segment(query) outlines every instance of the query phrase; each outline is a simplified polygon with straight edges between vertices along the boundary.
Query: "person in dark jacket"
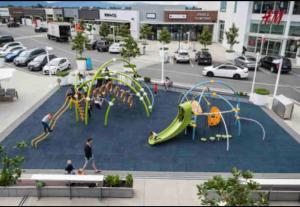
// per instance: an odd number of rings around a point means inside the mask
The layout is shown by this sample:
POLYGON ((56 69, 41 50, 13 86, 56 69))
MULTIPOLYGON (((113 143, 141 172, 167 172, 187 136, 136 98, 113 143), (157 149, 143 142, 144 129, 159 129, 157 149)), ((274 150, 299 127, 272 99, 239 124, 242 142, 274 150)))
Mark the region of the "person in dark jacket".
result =
POLYGON ((74 168, 71 160, 69 160, 68 159, 67 164, 65 168, 65 170, 67 174, 75 174, 74 170, 73 172, 74 168))
POLYGON ((89 163, 92 163, 92 166, 95 172, 96 173, 100 173, 101 171, 102 170, 98 170, 96 166, 93 154, 92 146, 93 140, 92 138, 88 138, 84 147, 85 157, 85 163, 82 169, 82 170, 86 170, 85 169, 89 163))

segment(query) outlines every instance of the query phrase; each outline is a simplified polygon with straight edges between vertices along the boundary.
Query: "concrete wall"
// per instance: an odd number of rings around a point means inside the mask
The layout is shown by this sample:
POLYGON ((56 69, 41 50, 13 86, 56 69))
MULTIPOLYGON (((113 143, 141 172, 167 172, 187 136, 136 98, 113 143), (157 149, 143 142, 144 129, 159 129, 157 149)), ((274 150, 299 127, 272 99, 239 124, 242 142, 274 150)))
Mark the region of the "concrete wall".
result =
POLYGON ((82 8, 78 11, 79 13, 79 19, 86 20, 98 20, 99 18, 99 10, 95 8, 82 8))
POLYGON ((77 8, 64 8, 64 17, 71 18, 77 18, 79 17, 78 10, 77 8))

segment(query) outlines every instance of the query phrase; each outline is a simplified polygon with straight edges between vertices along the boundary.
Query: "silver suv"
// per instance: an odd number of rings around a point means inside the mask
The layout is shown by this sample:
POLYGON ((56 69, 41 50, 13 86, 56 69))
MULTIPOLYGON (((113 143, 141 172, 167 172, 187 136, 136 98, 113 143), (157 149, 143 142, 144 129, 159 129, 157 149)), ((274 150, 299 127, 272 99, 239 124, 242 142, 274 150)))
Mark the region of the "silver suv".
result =
POLYGON ((234 60, 235 65, 236 65, 243 68, 243 67, 247 67, 249 71, 250 69, 254 70, 255 69, 256 59, 255 57, 248 55, 244 55, 246 56, 239 56, 236 58, 234 60))

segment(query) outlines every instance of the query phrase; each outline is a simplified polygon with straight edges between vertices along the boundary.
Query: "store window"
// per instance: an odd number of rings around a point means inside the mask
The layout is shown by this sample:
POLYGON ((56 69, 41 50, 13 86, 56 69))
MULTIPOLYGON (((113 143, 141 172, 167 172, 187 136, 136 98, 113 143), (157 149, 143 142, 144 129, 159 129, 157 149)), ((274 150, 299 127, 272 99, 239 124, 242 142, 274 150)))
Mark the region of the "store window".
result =
POLYGON ((293 14, 300 14, 300 1, 295 1, 294 5, 293 14))
POLYGON ((271 34, 283 35, 284 33, 285 26, 285 22, 283 22, 279 24, 272 24, 271 27, 271 34))
POLYGON ((295 36, 300 37, 300 22, 291 22, 290 28, 289 31, 289 36, 295 36))
POLYGON ((219 43, 222 43, 223 41, 224 35, 225 21, 221 21, 220 19, 219 24, 219 40, 218 38, 219 43))
POLYGON ((262 8, 262 13, 265 13, 269 10, 273 10, 274 8, 274 6, 275 2, 273 1, 263 1, 262 8))
POLYGON ((269 34, 283 35, 284 33, 286 22, 282 22, 279 24, 265 24, 260 21, 256 20, 252 20, 250 26, 250 32, 252 33, 269 34))
POLYGON ((285 11, 285 13, 287 13, 289 8, 289 1, 255 1, 254 0, 253 5, 252 13, 260 14, 263 13, 263 14, 267 12, 267 10, 271 10, 274 11, 280 9, 286 10, 285 11))
POLYGON ((259 13, 257 14, 261 13, 262 3, 262 1, 254 1, 253 4, 253 8, 252 13, 259 13))
POLYGON ((258 38, 251 36, 249 36, 248 41, 247 47, 247 51, 251 52, 255 52, 256 44, 256 39, 258 38))
POLYGON ((221 1, 220 11, 222 12, 226 12, 227 6, 227 1, 221 1))
POLYGON ((270 33, 271 25, 272 24, 265 24, 261 23, 259 27, 259 33, 265 34, 269 34, 270 33))
POLYGON ((237 11, 237 7, 238 1, 235 1, 234 4, 234 13, 238 12, 237 11))
POLYGON ((250 28, 250 32, 253 33, 258 33, 259 29, 259 26, 260 22, 258 21, 252 20, 251 23, 250 28))
POLYGON ((289 58, 296 58, 297 48, 297 40, 293 40, 289 39, 291 40, 287 40, 287 43, 285 52, 285 56, 289 58))
POLYGON ((275 4, 275 10, 279 10, 277 9, 284 10, 286 14, 287 12, 288 14, 289 5, 289 1, 276 1, 275 4))

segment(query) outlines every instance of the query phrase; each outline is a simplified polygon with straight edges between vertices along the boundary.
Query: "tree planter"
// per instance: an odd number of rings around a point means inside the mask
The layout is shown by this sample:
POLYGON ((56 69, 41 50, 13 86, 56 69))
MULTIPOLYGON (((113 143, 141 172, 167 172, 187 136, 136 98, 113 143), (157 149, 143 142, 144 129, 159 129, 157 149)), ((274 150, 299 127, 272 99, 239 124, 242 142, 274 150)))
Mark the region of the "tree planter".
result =
POLYGON ((85 59, 83 60, 78 60, 77 58, 76 62, 78 71, 82 73, 86 71, 86 60, 85 59))
POLYGON ((226 59, 230 61, 235 59, 235 52, 226 52, 225 55, 226 59))
POLYGON ((253 95, 252 100, 254 104, 259 106, 263 106, 268 104, 268 96, 270 93, 268 90, 264 89, 256 89, 253 95))

